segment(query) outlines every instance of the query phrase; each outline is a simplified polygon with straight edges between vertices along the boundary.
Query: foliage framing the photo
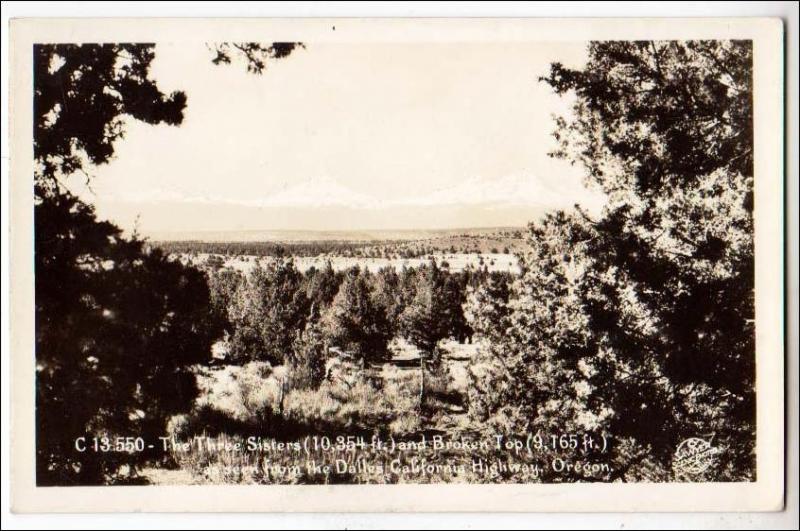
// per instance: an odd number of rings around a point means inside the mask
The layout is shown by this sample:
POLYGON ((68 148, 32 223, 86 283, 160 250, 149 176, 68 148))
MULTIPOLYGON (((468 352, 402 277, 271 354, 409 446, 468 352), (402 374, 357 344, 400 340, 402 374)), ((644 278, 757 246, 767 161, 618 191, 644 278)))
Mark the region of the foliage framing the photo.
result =
MULTIPOLYGON (((184 92, 162 93, 149 75, 156 48, 151 44, 48 44, 34 46, 34 117, 35 265, 37 481, 39 485, 95 484, 111 481, 123 463, 134 469, 137 461, 129 454, 77 452, 75 442, 78 437, 130 435, 155 436, 162 434, 167 417, 190 407, 197 392, 190 366, 207 359, 212 341, 219 332, 219 324, 210 308, 209 291, 204 273, 171 260, 159 250, 149 249, 138 237, 126 238, 114 224, 97 220, 93 207, 71 193, 65 179, 78 172, 88 176, 87 168, 109 162, 128 118, 151 124, 180 125, 187 99, 184 92)), ((292 46, 274 57, 290 54, 292 46)))
POLYGON ((589 184, 599 185, 609 198, 601 217, 593 220, 578 207, 573 213, 557 212, 530 226, 531 252, 522 259, 523 276, 512 287, 505 332, 493 348, 483 354, 487 369, 476 375, 472 409, 478 418, 511 433, 600 430, 618 440, 611 457, 615 470, 605 479, 672 479, 671 458, 679 442, 691 436, 708 439, 720 450, 707 478, 726 481, 754 479, 755 397, 753 229, 752 43, 741 41, 592 42, 586 66, 576 70, 554 63, 545 81, 559 94, 573 93, 576 97, 571 117, 557 119, 555 155, 585 167, 589 184))

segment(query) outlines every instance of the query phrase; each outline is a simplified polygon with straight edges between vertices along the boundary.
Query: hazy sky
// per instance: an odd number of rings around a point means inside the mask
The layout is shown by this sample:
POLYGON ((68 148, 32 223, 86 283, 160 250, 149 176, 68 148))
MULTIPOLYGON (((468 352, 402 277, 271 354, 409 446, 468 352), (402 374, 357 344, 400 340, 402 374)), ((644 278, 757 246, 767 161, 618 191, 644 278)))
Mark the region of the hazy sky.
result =
POLYGON ((147 125, 130 120, 125 138, 116 144, 115 160, 93 170, 91 201, 97 205, 99 215, 129 228, 138 214, 140 228, 146 235, 167 231, 282 229, 446 228, 450 227, 520 225, 553 208, 568 207, 577 201, 595 210, 603 198, 583 186, 581 169, 546 155, 554 147, 552 115, 568 112, 570 100, 554 95, 548 86, 536 80, 553 60, 577 67, 585 60, 585 43, 308 44, 288 57, 270 64, 263 75, 248 74, 242 63, 215 67, 210 61, 212 53, 203 46, 158 44, 152 74, 163 91, 184 90, 189 98, 184 121, 180 127, 147 125))

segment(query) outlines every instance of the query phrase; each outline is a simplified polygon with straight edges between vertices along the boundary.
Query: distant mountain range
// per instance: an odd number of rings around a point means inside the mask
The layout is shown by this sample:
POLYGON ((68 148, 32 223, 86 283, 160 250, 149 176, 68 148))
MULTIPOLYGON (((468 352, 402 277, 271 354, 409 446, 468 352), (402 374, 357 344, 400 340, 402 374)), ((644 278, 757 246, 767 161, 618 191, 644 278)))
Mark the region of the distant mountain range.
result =
POLYGON ((260 197, 241 198, 212 197, 197 195, 182 195, 176 191, 156 190, 142 193, 134 197, 116 197, 119 201, 148 203, 169 202, 236 205, 261 208, 326 208, 333 207, 353 209, 377 209, 399 207, 467 206, 491 206, 495 208, 506 206, 535 206, 544 207, 561 205, 573 199, 563 197, 566 193, 530 175, 520 173, 498 178, 471 178, 448 187, 443 187, 427 193, 411 194, 393 199, 377 199, 369 195, 358 192, 328 177, 319 177, 291 184, 260 197))
POLYGON ((343 232, 350 241, 354 232, 368 234, 363 239, 385 239, 398 228, 415 233, 436 229, 456 230, 460 227, 521 227, 550 211, 567 208, 579 203, 591 213, 599 212, 605 199, 601 194, 553 179, 538 179, 527 173, 517 173, 499 178, 472 178, 427 192, 408 191, 386 199, 378 199, 327 177, 315 178, 291 183, 266 193, 255 191, 248 197, 231 197, 207 194, 182 194, 178 191, 161 189, 143 190, 135 195, 111 197, 106 215, 129 228, 138 222, 141 233, 153 239, 193 239, 189 234, 196 233, 199 239, 208 239, 210 234, 219 233, 222 240, 270 240, 271 236, 258 236, 264 231, 250 231, 254 226, 280 232, 276 239, 286 239, 286 233, 296 233, 299 240, 318 239, 299 232, 332 232, 329 238, 337 239, 336 232, 343 232))
POLYGON ((522 206, 529 205, 543 206, 562 203, 564 199, 563 195, 548 187, 541 181, 529 175, 521 174, 515 174, 499 178, 490 179, 482 178, 473 178, 462 181, 454 186, 442 188, 431 193, 397 201, 398 205, 432 206, 441 205, 492 205, 498 207, 506 205, 522 206))
POLYGON ((248 206, 267 207, 342 207, 355 209, 378 208, 384 205, 369 195, 359 193, 327 177, 311 179, 288 186, 263 198, 254 199, 245 202, 248 206))
POLYGON ((436 206, 463 206, 490 205, 497 208, 508 205, 520 206, 529 205, 544 206, 563 203, 564 197, 556 190, 549 188, 533 176, 522 174, 516 174, 498 178, 473 178, 465 180, 453 186, 440 188, 430 193, 409 196, 388 200, 378 200, 365 194, 357 192, 329 178, 317 178, 295 184, 264 198, 247 201, 248 206, 271 207, 341 207, 355 209, 366 209, 411 206, 429 207, 436 206))

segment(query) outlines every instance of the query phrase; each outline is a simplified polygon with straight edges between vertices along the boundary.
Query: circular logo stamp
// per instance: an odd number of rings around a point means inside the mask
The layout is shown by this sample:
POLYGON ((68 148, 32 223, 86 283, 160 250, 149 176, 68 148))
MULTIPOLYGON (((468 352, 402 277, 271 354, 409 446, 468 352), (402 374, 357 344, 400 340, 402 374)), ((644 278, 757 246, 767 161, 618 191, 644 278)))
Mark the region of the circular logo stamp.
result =
POLYGON ((705 471, 712 465, 714 457, 719 451, 709 442, 701 438, 693 437, 683 441, 678 445, 673 458, 673 468, 677 473, 690 474, 699 474, 705 471))

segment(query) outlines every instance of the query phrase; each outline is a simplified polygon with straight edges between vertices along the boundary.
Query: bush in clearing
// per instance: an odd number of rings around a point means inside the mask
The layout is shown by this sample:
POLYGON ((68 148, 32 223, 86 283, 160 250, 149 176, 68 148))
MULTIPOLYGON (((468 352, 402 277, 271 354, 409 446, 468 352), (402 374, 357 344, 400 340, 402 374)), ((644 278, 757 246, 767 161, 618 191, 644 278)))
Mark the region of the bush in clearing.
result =
POLYGON ((236 421, 253 424, 257 424, 279 411, 281 399, 285 392, 288 371, 284 366, 272 367, 268 362, 249 362, 242 366, 227 366, 220 370, 210 371, 204 370, 198 374, 198 384, 201 394, 196 402, 194 414, 206 408, 217 411, 236 421))
POLYGON ((257 432, 282 437, 290 437, 347 430, 352 433, 369 433, 377 430, 397 436, 409 435, 420 430, 418 393, 420 383, 417 371, 410 372, 387 366, 388 379, 369 378, 366 372, 358 370, 353 363, 333 359, 328 365, 333 369, 340 366, 337 370, 329 370, 329 377, 316 387, 294 385, 297 381, 288 368, 283 366, 273 367, 264 362, 253 362, 240 366, 228 366, 219 370, 204 370, 198 374, 198 384, 201 394, 190 414, 173 417, 169 423, 167 434, 182 440, 200 434, 252 434, 257 432), (345 370, 344 365, 353 365, 352 370, 345 370))
POLYGON ((353 432, 362 431, 366 432, 387 429, 393 435, 401 436, 417 431, 420 427, 417 408, 418 404, 417 391, 412 379, 394 380, 386 381, 380 390, 365 378, 361 376, 352 385, 343 380, 325 381, 317 390, 292 390, 286 396, 283 414, 286 420, 312 428, 333 427, 353 432))

